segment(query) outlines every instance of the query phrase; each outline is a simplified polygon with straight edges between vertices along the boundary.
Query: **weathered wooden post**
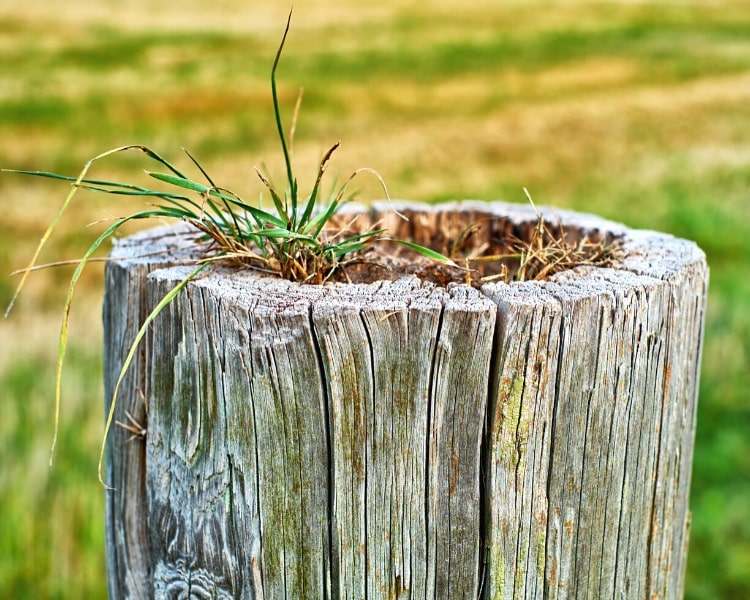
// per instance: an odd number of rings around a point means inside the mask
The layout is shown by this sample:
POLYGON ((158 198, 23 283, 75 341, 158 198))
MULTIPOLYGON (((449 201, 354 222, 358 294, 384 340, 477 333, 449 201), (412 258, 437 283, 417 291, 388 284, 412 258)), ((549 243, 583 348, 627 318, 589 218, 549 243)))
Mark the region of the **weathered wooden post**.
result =
MULTIPOLYGON (((620 269, 575 269, 543 282, 442 287, 410 277, 370 284, 309 286, 219 269, 190 284, 155 321, 122 387, 116 418, 141 423, 148 432, 129 442, 124 428, 111 431, 107 452, 107 538, 109 587, 112 598, 681 598, 689 525, 688 499, 707 274, 704 255, 694 244, 657 233, 631 230, 591 216, 562 211, 560 217, 568 234, 620 237, 627 254, 620 269)), ((181 264, 191 251, 177 236, 151 231, 117 244, 108 267, 104 312, 107 398, 138 327, 153 306, 189 272, 181 264)), ((425 242, 435 233, 489 219, 495 235, 533 227, 537 217, 529 208, 503 204, 462 203, 435 207, 402 205, 411 222, 389 221, 394 236, 425 242)), ((374 219, 389 218, 389 207, 376 207, 374 219)))

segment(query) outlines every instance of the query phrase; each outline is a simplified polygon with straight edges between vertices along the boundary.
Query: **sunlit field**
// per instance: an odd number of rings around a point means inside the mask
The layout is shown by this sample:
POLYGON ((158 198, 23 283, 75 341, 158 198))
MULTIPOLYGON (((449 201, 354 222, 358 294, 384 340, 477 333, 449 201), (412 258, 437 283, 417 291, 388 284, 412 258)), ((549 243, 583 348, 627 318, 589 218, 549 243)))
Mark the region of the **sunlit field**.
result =
MULTIPOLYGON (((691 500, 693 516, 685 594, 691 599, 750 598, 750 88, 750 3, 742 0, 652 2, 563 0, 447 2, 296 0, 290 35, 278 74, 281 100, 289 120, 300 86, 305 90, 293 151, 302 189, 312 185, 318 160, 335 141, 342 142, 329 171, 343 179, 359 166, 373 167, 384 177, 392 197, 433 202, 468 199, 523 201, 525 186, 538 204, 592 212, 631 226, 665 231, 694 240, 706 251, 711 271, 691 500)), ((88 159, 110 148, 131 143, 146 144, 189 171, 183 146, 198 158, 217 182, 251 200, 262 191, 253 166, 265 165, 281 179, 283 166, 275 133, 269 83, 270 69, 289 6, 252 0, 132 2, 28 0, 0 5, 0 168, 55 170, 75 177, 88 159)), ((93 264, 82 282, 73 312, 58 445, 52 469, 48 464, 53 433, 55 360, 60 319, 71 270, 66 266, 33 274, 13 313, 0 324, 0 595, 4 598, 105 598, 103 492, 96 469, 103 425, 100 309, 103 278, 101 264, 93 264)), ((67 192, 65 184, 0 173, 0 304, 5 308, 19 279, 9 273, 24 266, 67 192)), ((143 209, 142 201, 79 194, 42 257, 43 262, 79 257, 105 224, 88 224, 143 209)), ((143 157, 120 156, 95 165, 91 177, 146 182, 143 157)), ((377 180, 358 179, 361 199, 381 196, 377 180)))

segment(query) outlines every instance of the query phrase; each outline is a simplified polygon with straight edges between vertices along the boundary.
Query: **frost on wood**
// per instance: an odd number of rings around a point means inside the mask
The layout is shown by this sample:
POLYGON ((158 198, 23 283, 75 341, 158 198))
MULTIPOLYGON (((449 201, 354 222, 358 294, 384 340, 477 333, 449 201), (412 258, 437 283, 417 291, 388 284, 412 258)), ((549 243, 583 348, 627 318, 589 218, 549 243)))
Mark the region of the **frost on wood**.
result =
MULTIPOLYGON (((551 281, 485 285, 481 290, 453 284, 447 289, 409 277, 373 284, 309 286, 218 269, 188 285, 155 321, 122 387, 115 417, 125 423, 131 414, 148 432, 129 441, 130 431, 113 429, 107 453, 107 541, 110 596, 134 598, 210 597, 221 598, 681 598, 689 526, 688 497, 707 272, 703 254, 691 243, 653 232, 633 231, 595 217, 564 212, 559 216, 571 235, 619 236, 628 253, 619 269, 584 269, 558 274, 551 281)), ((145 233, 119 243, 108 266, 105 305, 106 384, 109 396, 132 337, 151 308, 188 273, 189 250, 175 237, 145 233)), ((464 203, 437 207, 398 205, 411 221, 393 220, 394 235, 425 243, 435 228, 461 228, 479 218, 501 219, 508 230, 535 222, 534 212, 516 205, 464 203)), ((393 218, 388 206, 374 209, 373 220, 393 218)))

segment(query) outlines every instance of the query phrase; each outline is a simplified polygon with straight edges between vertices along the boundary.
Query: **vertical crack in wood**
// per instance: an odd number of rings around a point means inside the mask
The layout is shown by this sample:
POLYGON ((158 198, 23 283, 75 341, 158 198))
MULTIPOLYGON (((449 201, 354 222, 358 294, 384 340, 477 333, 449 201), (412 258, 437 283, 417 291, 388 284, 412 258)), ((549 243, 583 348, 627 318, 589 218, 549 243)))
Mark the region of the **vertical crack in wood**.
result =
MULTIPOLYGON (((655 429, 653 439, 649 440, 651 444, 651 453, 654 463, 654 474, 650 484, 650 501, 647 513, 648 519, 646 526, 647 535, 646 542, 650 554, 653 548, 655 532, 655 520, 659 505, 659 497, 658 490, 660 483, 658 476, 659 471, 660 443, 660 434, 663 417, 664 400, 662 397, 662 404, 653 408, 658 410, 659 414, 655 421, 657 425, 655 429)), ((663 364, 661 356, 662 344, 658 343, 658 338, 653 332, 649 330, 646 340, 649 358, 651 362, 660 366, 663 364), (657 353, 654 358, 652 353, 657 353)), ((648 595, 652 587, 653 567, 651 559, 646 559, 644 567, 645 574, 644 581, 644 592, 648 595)), ((660 393, 659 389, 660 377, 658 374, 651 380, 650 397, 658 398, 660 393)))
MULTIPOLYGON (((326 599, 339 600, 339 589, 337 583, 339 579, 339 564, 340 558, 334 534, 334 489, 333 484, 336 467, 336 461, 333 451, 331 401, 328 385, 323 384, 321 388, 322 396, 322 407, 327 467, 327 496, 326 533, 328 540, 328 549, 327 564, 322 564, 321 579, 323 583, 323 594, 326 599)), ((318 370, 321 382, 326 382, 327 376, 319 336, 313 318, 313 302, 308 305, 308 322, 318 370)))
MULTIPOLYGON (((490 594, 490 574, 487 568, 487 564, 491 543, 490 527, 491 523, 491 508, 490 471, 492 460, 492 432, 494 428, 493 416, 496 412, 499 389, 501 349, 505 323, 500 310, 498 308, 492 339, 490 357, 489 379, 483 424, 482 440, 480 446, 480 485, 479 489, 480 525, 479 529, 480 559, 477 566, 478 570, 477 576, 478 586, 475 597, 482 598, 485 587, 490 594)), ((492 300, 491 294, 485 296, 492 300)))
MULTIPOLYGON (((602 316, 601 297, 596 297, 597 319, 595 331, 599 332, 596 341, 596 348, 591 350, 594 368, 593 379, 590 387, 581 389, 585 397, 586 413, 581 449, 582 457, 580 467, 578 498, 578 506, 576 516, 577 521, 573 527, 571 571, 574 575, 573 588, 573 597, 579 597, 579 586, 583 583, 584 590, 589 589, 588 581, 582 581, 590 575, 591 567, 590 538, 582 547, 589 551, 586 562, 585 569, 579 566, 581 546, 579 539, 582 532, 593 535, 593 528, 588 528, 581 525, 581 521, 586 518, 589 508, 584 501, 586 491, 586 470, 588 462, 585 458, 591 448, 589 446, 589 435, 591 431, 591 424, 594 389, 601 375, 599 370, 602 328, 602 316)), ((597 457, 591 456, 592 461, 597 457)))
MULTIPOLYGON (((276 477, 283 477, 285 481, 287 476, 292 470, 289 466, 289 448, 287 442, 292 439, 288 429, 288 418, 286 412, 287 406, 279 388, 280 379, 278 370, 276 366, 276 357, 271 344, 267 351, 269 365, 273 374, 272 382, 274 399, 277 403, 281 421, 281 436, 282 468, 280 473, 275 474, 276 477)), ((287 529, 287 518, 281 517, 281 522, 277 524, 281 531, 280 535, 281 539, 280 558, 281 562, 279 572, 284 592, 283 598, 289 598, 289 569, 286 567, 292 563, 287 560, 287 542, 291 533, 287 529)), ((282 502, 282 512, 286 513, 289 503, 289 487, 285 482, 283 489, 284 498, 274 498, 271 502, 282 502)))
POLYGON ((624 342, 628 329, 632 329, 632 324, 629 319, 630 311, 622 290, 615 286, 609 289, 607 297, 610 303, 602 308, 603 319, 600 329, 600 338, 606 338, 604 364, 603 382, 606 386, 602 405, 601 430, 606 432, 602 446, 603 458, 599 461, 603 466, 607 491, 598 505, 603 507, 604 518, 602 523, 601 540, 596 540, 592 535, 592 554, 595 549, 600 558, 597 570, 589 574, 589 587, 598 585, 599 593, 605 596, 614 595, 615 566, 617 562, 617 541, 621 524, 622 506, 619 501, 622 495, 620 469, 624 467, 627 454, 627 440, 619 433, 623 416, 623 400, 619 386, 619 378, 624 342))
POLYGON ((655 500, 650 541, 651 551, 649 565, 649 593, 661 594, 670 589, 680 589, 684 558, 682 552, 689 515, 687 508, 694 433, 697 387, 697 372, 693 363, 700 354, 703 315, 699 306, 705 306, 705 284, 697 289, 694 282, 705 282, 705 273, 701 273, 701 265, 694 265, 690 270, 668 279, 671 294, 667 303, 665 316, 667 337, 665 347, 665 369, 660 391, 663 398, 656 477, 664 483, 655 489, 655 500))
MULTIPOLYGON (((514 472, 514 483, 516 489, 524 490, 524 483, 522 479, 522 473, 527 449, 525 445, 527 441, 522 434, 525 408, 526 372, 516 380, 519 384, 513 386, 513 393, 517 398, 517 412, 518 416, 514 432, 514 442, 516 458, 514 472)), ((516 538, 516 567, 513 579, 513 589, 512 593, 514 598, 519 594, 519 588, 524 586, 528 568, 529 553, 527 547, 528 541, 523 534, 522 526, 523 510, 523 494, 517 494, 514 500, 516 514, 518 514, 518 534, 516 538)), ((521 345, 525 349, 518 354, 528 366, 530 362, 530 344, 533 334, 528 323, 524 329, 528 332, 526 338, 521 345)), ((533 497, 533 486, 530 493, 533 497)))
MULTIPOLYGON (((256 542, 251 549, 251 570, 255 597, 264 598, 264 575, 262 565, 262 553, 264 546, 263 533, 260 516, 263 510, 261 493, 260 468, 260 444, 258 438, 259 425, 254 398, 250 396, 249 402, 251 409, 253 432, 253 452, 255 460, 254 471, 255 489, 253 490, 256 501, 257 511, 257 516, 254 516, 256 523, 253 528, 256 535, 256 542)), ((256 376, 251 360, 248 370, 251 382, 256 376)))
MULTIPOLYGON (((201 379, 200 347, 197 343, 198 337, 196 329, 195 315, 192 302, 187 298, 185 309, 185 314, 180 321, 191 326, 193 330, 191 336, 184 336, 189 340, 196 340, 192 347, 195 351, 194 359, 192 366, 195 370, 195 392, 191 399, 195 403, 188 412, 188 426, 187 437, 192 433, 191 428, 195 429, 195 444, 191 450, 191 454, 185 457, 189 463, 195 458, 195 454, 199 452, 203 421, 201 413, 202 409, 202 391, 205 384, 201 379), (191 422, 194 410, 197 423, 191 422)), ((193 568, 196 562, 195 554, 198 549, 192 537, 196 532, 195 519, 195 505, 191 502, 187 502, 189 507, 185 513, 188 527, 185 537, 186 571, 185 576, 187 580, 187 598, 198 596, 208 591, 198 586, 195 595, 193 591, 193 581, 194 577, 193 568)), ((180 296, 180 301, 186 297, 183 292, 180 296)), ((203 296, 198 290, 197 295, 203 296)))
POLYGON ((424 472, 425 476, 424 495, 424 521, 427 556, 427 563, 424 569, 425 578, 424 579, 425 591, 433 587, 433 598, 437 597, 434 586, 436 575, 434 562, 429 559, 436 553, 436 543, 435 536, 429 535, 433 528, 430 517, 431 498, 430 493, 431 487, 429 483, 433 477, 431 465, 431 446, 429 441, 434 424, 435 385, 439 346, 437 342, 442 336, 445 311, 445 305, 441 302, 435 335, 435 342, 430 360, 430 366, 427 395, 427 418, 426 427, 428 443, 424 445, 424 472), (429 567, 432 561, 432 568, 429 567))
POLYGON ((464 287, 454 287, 446 301, 434 377, 435 382, 430 441, 430 485, 434 487, 430 494, 430 533, 436 536, 430 567, 434 574, 434 589, 439 597, 455 596, 462 597, 473 595, 479 587, 480 534, 481 508, 479 504, 480 454, 489 383, 490 360, 497 308, 495 304, 475 291, 464 287))
POLYGON ((251 355, 252 321, 249 317, 250 308, 243 305, 235 305, 228 299, 221 298, 220 337, 222 341, 223 361, 226 370, 223 375, 225 403, 227 412, 226 431, 226 445, 229 456, 228 463, 231 470, 230 484, 232 488, 231 501, 231 531, 234 543, 226 551, 236 563, 234 594, 242 598, 264 598, 262 559, 263 542, 260 527, 261 502, 260 491, 259 421, 256 408, 256 400, 251 392, 253 382, 257 377, 252 360, 247 360, 251 355))
MULTIPOLYGON (((637 307, 638 291, 626 296, 618 290, 615 296, 617 304, 621 305, 626 313, 625 318, 625 323, 622 328, 622 338, 618 343, 619 348, 616 352, 614 368, 614 379, 615 401, 626 404, 622 418, 625 437, 623 441, 622 456, 623 470, 618 478, 614 473, 612 478, 619 486, 619 494, 615 497, 607 496, 605 507, 606 514, 610 512, 610 500, 613 504, 618 515, 614 540, 614 565, 606 565, 603 560, 599 575, 600 590, 606 581, 610 577, 613 593, 617 588, 617 570, 616 565, 620 562, 627 563, 629 558, 627 554, 620 556, 620 544, 623 527, 623 521, 627 506, 622 502, 625 498, 625 485, 628 461, 630 456, 630 438, 627 434, 631 422, 632 394, 624 392, 623 387, 628 381, 624 382, 623 367, 627 358, 632 371, 632 334, 637 328, 634 323, 628 323, 627 316, 634 312, 633 301, 634 294, 637 307), (630 356, 621 356, 627 349, 628 336, 630 339, 630 356)), ((609 438, 613 439, 618 435, 614 413, 610 423, 609 438)), ((606 541, 602 540, 601 554, 607 551, 605 547, 606 541)), ((611 468, 608 455, 607 468, 611 468)))
MULTIPOLYGON (((290 563, 287 559, 287 547, 289 532, 287 528, 288 523, 285 514, 289 506, 289 489, 287 477, 290 472, 289 464, 288 443, 291 437, 288 430, 288 420, 286 412, 286 404, 279 387, 281 382, 273 348, 273 337, 265 350, 271 374, 271 384, 273 400, 280 421, 281 431, 268 431, 266 435, 279 435, 281 446, 281 468, 279 473, 269 474, 273 478, 279 478, 282 486, 283 499, 276 497, 269 499, 269 503, 281 503, 281 507, 278 511, 278 522, 266 523, 266 528, 279 528, 271 534, 278 537, 280 544, 278 550, 280 554, 277 576, 280 578, 283 591, 283 598, 289 598, 288 581, 290 563)), ((265 317, 271 324, 276 325, 275 320, 269 314, 265 317)), ((265 523, 261 519, 261 532, 265 523)), ((274 336, 277 331, 272 331, 269 335, 274 336)), ((264 562, 265 564, 266 553, 264 548, 264 562)), ((292 373, 284 374, 288 377, 292 373)))
MULTIPOLYGON (((644 360, 641 341, 643 329, 650 327, 649 304, 649 288, 658 282, 651 281, 646 285, 623 290, 615 287, 616 304, 622 314, 622 337, 619 341, 615 356, 611 361, 615 367, 614 399, 616 404, 613 412, 609 440, 623 440, 617 456, 617 448, 608 454, 607 472, 612 472, 611 478, 612 484, 618 486, 606 499, 606 514, 618 515, 614 525, 615 535, 606 535, 602 540, 601 555, 609 558, 608 562, 603 560, 599 578, 600 589, 623 593, 629 596, 640 596, 642 591, 637 588, 631 590, 631 585, 638 585, 631 574, 638 571, 638 556, 643 544, 632 544, 632 531, 638 528, 638 504, 632 497, 648 485, 647 464, 642 464, 643 437, 648 435, 648 423, 645 419, 645 392, 643 388, 648 362, 644 360), (610 455, 614 458, 614 467, 609 466, 610 455), (608 545, 608 538, 613 538, 613 546, 608 545), (614 468, 620 469, 619 475, 614 468), (637 479, 639 473, 642 481, 637 479)), ((609 519, 605 524, 605 535, 608 530, 609 519)))
POLYGON ((592 371, 591 356, 596 367, 596 352, 592 350, 590 336, 598 330, 590 324, 592 298, 589 292, 572 288, 560 288, 554 285, 547 288, 562 306, 562 329, 558 358, 560 367, 555 389, 553 438, 551 445, 554 450, 550 453, 549 490, 550 514, 547 530, 548 537, 554 545, 551 566, 555 574, 550 587, 550 598, 565 597, 569 591, 576 594, 579 572, 577 568, 579 555, 578 537, 582 519, 587 517, 582 511, 586 462, 584 458, 589 430, 592 390, 596 375, 592 371), (565 439, 565 446, 557 443, 565 439))
POLYGON ((497 305, 497 325, 495 329, 495 348, 488 445, 491 455, 487 464, 488 474, 489 511, 487 515, 489 543, 486 580, 487 592, 499 597, 537 597, 543 593, 548 561, 545 554, 548 543, 547 526, 549 519, 548 487, 551 426, 553 415, 561 313, 560 303, 532 283, 512 287, 488 286, 484 289, 485 295, 497 305))
MULTIPOLYGON (((227 547, 223 551, 229 555, 228 560, 233 561, 237 546, 235 508, 235 471, 233 458, 229 445, 228 394, 225 388, 225 380, 223 375, 216 384, 222 386, 221 403, 224 435, 222 449, 225 457, 228 473, 226 488, 224 492, 225 500, 226 521, 228 525, 227 530, 227 547)), ((230 577, 230 587, 236 594, 242 587, 234 568, 229 569, 230 577)), ((224 353, 219 353, 217 348, 217 357, 221 363, 221 374, 227 373, 226 357, 224 353)), ((217 310, 219 314, 223 314, 221 299, 217 304, 217 310)), ((221 338, 221 323, 218 324, 217 333, 221 338)))
MULTIPOLYGON (((554 392, 552 402, 552 416, 550 426, 549 457, 546 481, 546 494, 549 501, 552 497, 552 486, 554 479, 554 466, 552 458, 557 454, 558 401, 562 394, 561 385, 564 362, 560 360, 565 342, 565 321, 561 318, 559 323, 558 334, 558 343, 554 353, 558 358, 555 375, 554 392)), ((552 528, 555 515, 549 513, 555 509, 549 505, 545 548, 546 562, 544 585, 544 598, 556 598, 558 582, 560 574, 560 566, 558 562, 559 552, 557 545, 558 537, 553 534, 552 528)), ((562 302, 556 297, 555 299, 559 304, 562 312, 562 302)))
MULTIPOLYGON (((371 432, 365 429, 363 453, 365 468, 362 477, 363 493, 365 501, 362 507, 363 529, 363 558, 365 573, 364 600, 368 600, 371 587, 370 582, 370 537, 371 517, 369 509, 370 502, 369 473, 375 474, 371 468, 372 452, 372 442, 368 438, 368 434, 372 433, 373 441, 375 437, 375 430, 371 432)), ((369 363, 370 387, 371 395, 369 399, 370 405, 369 409, 373 419, 373 425, 376 418, 377 411, 376 406, 376 398, 378 394, 375 381, 375 358, 372 337, 361 310, 356 313, 363 330, 368 351, 369 363)), ((378 540, 379 547, 383 540, 378 540)))
MULTIPOLYGON (((638 353, 640 349, 639 340, 644 324, 639 323, 631 328, 631 333, 629 337, 630 360, 626 367, 618 365, 617 382, 618 389, 625 377, 622 372, 627 372, 631 374, 624 383, 627 387, 624 393, 627 403, 626 415, 624 424, 625 436, 624 456, 623 460, 624 466, 620 481, 620 492, 619 505, 621 509, 616 540, 616 546, 617 550, 614 573, 613 589, 629 593, 630 579, 626 576, 622 578, 622 573, 629 573, 631 567, 630 562, 631 549, 630 538, 630 531, 624 520, 629 517, 628 472, 640 472, 640 452, 642 436, 639 432, 634 432, 632 425, 638 421, 634 418, 636 393, 635 389, 637 378, 632 375, 638 362, 638 353), (635 467, 630 466, 633 462, 632 449, 635 444, 635 467)), ((636 306, 633 310, 638 312, 645 292, 635 289, 636 306)))

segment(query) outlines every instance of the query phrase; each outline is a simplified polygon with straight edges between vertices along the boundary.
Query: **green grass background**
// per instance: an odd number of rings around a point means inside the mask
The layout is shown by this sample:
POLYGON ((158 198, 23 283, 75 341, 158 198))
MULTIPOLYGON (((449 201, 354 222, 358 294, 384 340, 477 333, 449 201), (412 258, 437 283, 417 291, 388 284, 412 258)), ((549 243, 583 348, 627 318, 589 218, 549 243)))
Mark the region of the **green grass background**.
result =
MULTIPOLYGON (((343 141, 331 169, 343 177, 359 166, 372 166, 384 176, 394 197, 430 201, 469 198, 523 201, 525 185, 538 203, 593 212, 635 227, 657 229, 695 240, 706 251, 711 271, 691 501, 693 520, 686 586, 688 599, 750 598, 750 225, 750 3, 745 1, 599 2, 583 0, 430 2, 384 0, 372 6, 351 0, 297 0, 291 34, 279 72, 281 98, 290 113, 299 86, 306 88, 294 151, 303 185, 311 185, 316 162, 332 142, 343 141)), ((75 175, 95 153, 127 143, 144 143, 186 166, 179 149, 187 146, 221 184, 251 198, 261 191, 252 167, 264 163, 281 175, 267 76, 288 7, 254 0, 127 2, 81 0, 62 7, 51 0, 26 0, 0 6, 0 167, 53 170, 75 175)), ((69 269, 35 273, 15 312, 0 327, 0 596, 16 598, 97 598, 106 596, 103 545, 103 491, 95 475, 103 418, 100 309, 103 269, 94 265, 84 279, 72 319, 72 339, 65 379, 60 438, 53 468, 47 466, 53 423, 52 403, 56 339, 69 269)), ((0 174, 0 304, 7 305, 17 280, 8 273, 23 266, 67 191, 64 185, 0 174)), ((80 195, 42 259, 79 257, 102 226, 84 225, 142 208, 136 201, 80 195)), ((96 167, 91 175, 141 180, 142 158, 116 158, 96 167)), ((377 184, 362 179, 362 195, 378 194, 377 184)))

